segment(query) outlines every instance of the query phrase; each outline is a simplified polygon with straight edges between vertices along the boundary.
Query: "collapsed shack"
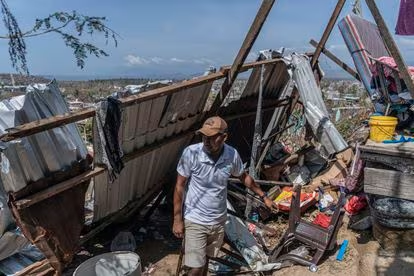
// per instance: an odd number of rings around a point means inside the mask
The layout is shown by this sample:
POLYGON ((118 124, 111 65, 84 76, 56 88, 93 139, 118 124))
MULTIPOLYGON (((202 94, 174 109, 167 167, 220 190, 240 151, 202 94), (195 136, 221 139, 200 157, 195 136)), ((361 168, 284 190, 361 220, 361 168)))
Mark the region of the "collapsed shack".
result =
MULTIPOLYGON (((403 249, 412 242, 412 165, 413 154, 410 146, 393 149, 368 142, 366 132, 349 146, 330 120, 329 112, 324 104, 318 84, 322 77, 317 62, 344 2, 339 0, 321 41, 311 55, 287 54, 271 51, 263 53, 256 62, 243 63, 274 1, 264 1, 262 6, 233 64, 194 79, 134 94, 122 93, 99 104, 98 108, 90 108, 70 113, 55 82, 42 86, 32 86, 25 96, 2 101, 1 139, 2 143, 1 204, 0 269, 5 274, 12 274, 21 270, 21 274, 61 274, 72 261, 81 244, 85 244, 101 231, 113 223, 130 217, 155 199, 154 208, 168 192, 168 185, 174 177, 176 163, 183 148, 194 141, 194 131, 208 114, 218 114, 228 121, 230 135, 228 143, 239 149, 242 159, 248 162, 259 183, 268 189, 269 195, 277 202, 279 210, 275 215, 263 209, 261 201, 240 188, 235 180, 229 182, 229 220, 226 226, 227 245, 223 248, 224 256, 216 260, 212 269, 216 271, 250 272, 271 271, 295 264, 301 264, 316 272, 326 253, 338 250, 337 235, 344 219, 344 205, 348 215, 356 215, 363 207, 368 205, 361 217, 352 216, 350 226, 358 230, 368 229, 372 224, 375 236, 384 248, 403 249), (93 116, 95 121, 93 153, 88 152, 74 123, 93 116), (289 151, 281 141, 288 130, 305 122, 306 126, 301 148, 295 152, 289 151), (238 73, 251 70, 246 86, 240 95, 231 95, 230 89, 238 73), (272 222, 275 217, 284 219, 284 229, 277 236, 272 222), (219 94, 211 95, 212 82, 224 79, 219 94), (85 203, 85 191, 91 191, 93 202, 85 203), (89 224, 85 226, 85 206, 91 215, 89 224), (359 193, 364 189, 375 196, 368 197, 359 193), (272 245, 265 236, 276 236, 272 245), (383 181, 379 181, 374 175, 384 175, 383 181), (385 199, 387 208, 380 208, 385 199)), ((358 72, 353 74, 364 81, 366 68, 355 64, 358 72)), ((376 111, 387 110, 389 96, 376 111)), ((347 242, 341 242, 342 247, 338 259, 342 259, 347 242)), ((385 89, 380 83, 378 89, 385 89)))

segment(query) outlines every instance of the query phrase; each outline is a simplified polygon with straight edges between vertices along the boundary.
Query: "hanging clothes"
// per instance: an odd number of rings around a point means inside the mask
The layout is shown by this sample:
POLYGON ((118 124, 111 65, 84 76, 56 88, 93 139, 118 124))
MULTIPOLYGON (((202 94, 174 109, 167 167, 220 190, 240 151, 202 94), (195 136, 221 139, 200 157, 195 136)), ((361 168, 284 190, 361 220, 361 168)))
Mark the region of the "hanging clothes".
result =
POLYGON ((122 159, 123 153, 118 140, 118 135, 121 124, 122 112, 121 106, 119 100, 113 97, 108 97, 107 100, 99 102, 96 111, 96 115, 94 118, 94 126, 93 130, 94 132, 95 164, 104 164, 107 168, 110 182, 114 181, 120 173, 124 166, 122 159))
POLYGON ((412 0, 401 0, 400 3, 400 7, 399 12, 396 29, 396 34, 399 35, 414 35, 414 1, 412 0))

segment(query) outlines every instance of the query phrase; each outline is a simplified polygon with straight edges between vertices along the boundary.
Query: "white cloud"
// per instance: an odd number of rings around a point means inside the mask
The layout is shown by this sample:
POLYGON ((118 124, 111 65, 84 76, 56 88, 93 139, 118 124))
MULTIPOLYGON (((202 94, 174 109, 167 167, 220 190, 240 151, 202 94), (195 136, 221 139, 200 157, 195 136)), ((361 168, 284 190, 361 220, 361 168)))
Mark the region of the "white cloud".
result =
POLYGON ((200 59, 195 59, 194 58, 193 63, 197 64, 210 65, 214 64, 214 61, 211 60, 206 58, 198 58, 200 59))
POLYGON ((159 57, 152 57, 150 60, 154 63, 158 64, 162 64, 164 61, 164 59, 159 57))
POLYGON ((126 60, 128 65, 132 66, 137 65, 145 65, 150 63, 150 61, 142 57, 137 56, 130 54, 126 56, 125 59, 126 60))
POLYGON ((176 57, 167 58, 155 57, 141 57, 136 55, 130 54, 124 57, 124 58, 129 66, 141 66, 153 64, 158 65, 162 65, 162 64, 166 65, 170 64, 187 63, 191 63, 201 65, 212 65, 216 62, 207 58, 201 58, 190 60, 188 60, 176 57))
POLYGON ((174 57, 170 59, 171 62, 175 62, 180 63, 187 62, 185 60, 178 58, 174 57))

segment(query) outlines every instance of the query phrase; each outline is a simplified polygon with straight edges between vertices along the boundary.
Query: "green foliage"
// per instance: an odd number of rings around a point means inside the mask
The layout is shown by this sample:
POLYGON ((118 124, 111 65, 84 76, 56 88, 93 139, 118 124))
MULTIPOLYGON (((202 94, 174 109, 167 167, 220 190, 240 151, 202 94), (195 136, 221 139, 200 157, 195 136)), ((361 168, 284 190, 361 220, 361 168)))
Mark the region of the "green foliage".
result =
POLYGON ((14 16, 10 11, 5 1, 6 0, 0 0, 1 8, 1 12, 3 16, 3 22, 8 32, 10 38, 9 41, 9 53, 10 57, 13 67, 21 69, 23 71, 28 73, 28 70, 26 58, 26 45, 24 40, 23 35, 17 22, 14 16))
POLYGON ((81 38, 85 33, 91 35, 98 34, 103 35, 107 43, 112 40, 117 47, 117 39, 118 35, 111 29, 105 25, 106 17, 87 16, 80 14, 75 11, 70 12, 56 12, 42 19, 36 19, 35 23, 33 28, 25 32, 21 31, 16 19, 9 9, 5 0, 0 0, 2 16, 4 24, 9 34, 0 38, 9 39, 9 52, 13 67, 18 71, 29 74, 26 57, 27 52, 26 49, 25 38, 32 37, 52 33, 59 35, 67 46, 73 49, 73 53, 77 64, 80 68, 84 68, 86 59, 89 55, 93 55, 97 57, 108 56, 108 53, 96 46, 88 42, 82 41, 81 38))

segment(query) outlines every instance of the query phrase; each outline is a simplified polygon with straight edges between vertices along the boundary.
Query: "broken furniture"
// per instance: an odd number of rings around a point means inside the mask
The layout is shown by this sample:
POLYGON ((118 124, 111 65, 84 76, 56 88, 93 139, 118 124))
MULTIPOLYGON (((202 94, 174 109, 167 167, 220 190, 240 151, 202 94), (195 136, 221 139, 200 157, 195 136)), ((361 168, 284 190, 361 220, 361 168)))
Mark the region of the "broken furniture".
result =
POLYGON ((332 216, 328 227, 324 228, 301 219, 300 212, 300 203, 301 185, 294 186, 294 196, 291 203, 291 210, 289 216, 289 227, 279 243, 273 251, 269 259, 271 263, 288 261, 302 265, 308 266, 310 270, 314 272, 317 271, 317 266, 322 257, 327 251, 335 249, 336 245, 336 239, 337 233, 341 225, 344 214, 342 207, 344 203, 345 194, 341 193, 338 203, 332 216), (289 252, 296 243, 303 245, 315 253, 314 254, 306 257, 289 252))

